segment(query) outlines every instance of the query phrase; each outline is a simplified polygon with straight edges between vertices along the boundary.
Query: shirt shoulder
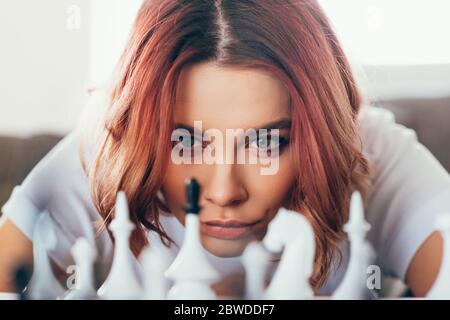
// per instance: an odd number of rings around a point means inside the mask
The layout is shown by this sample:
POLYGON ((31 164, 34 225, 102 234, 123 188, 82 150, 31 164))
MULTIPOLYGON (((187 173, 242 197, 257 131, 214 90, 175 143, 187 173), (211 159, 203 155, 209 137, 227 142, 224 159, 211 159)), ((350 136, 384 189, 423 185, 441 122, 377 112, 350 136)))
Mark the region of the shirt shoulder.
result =
POLYGON ((439 162, 419 140, 415 131, 396 122, 394 114, 388 110, 372 106, 362 108, 358 121, 363 152, 369 161, 372 169, 372 182, 373 188, 368 197, 367 220, 372 226, 368 236, 378 254, 378 262, 386 272, 403 279, 410 261, 419 247, 436 228, 434 223, 435 215, 444 212, 450 212, 450 177, 448 173, 439 162))
MULTIPOLYGON (((362 143, 363 151, 372 161, 379 160, 383 153, 383 152, 396 150, 400 147, 406 146, 418 140, 416 132, 412 129, 406 127, 396 122, 395 116, 390 110, 379 107, 365 106, 360 111, 357 122, 362 143), (385 150, 386 147, 391 148, 390 150, 385 150)), ((394 159, 390 158, 391 162, 394 159)))
POLYGON ((41 211, 50 203, 56 201, 61 200, 61 196, 70 190, 80 190, 82 186, 86 183, 86 177, 82 169, 79 153, 79 137, 76 132, 72 132, 64 138, 43 158, 38 163, 27 176, 20 186, 23 193, 27 195, 41 211))
POLYGON ((35 224, 39 215, 43 212, 48 212, 56 225, 58 241, 58 246, 54 251, 52 256, 60 266, 64 268, 71 264, 70 248, 78 238, 83 237, 103 250, 110 250, 107 236, 106 231, 99 235, 95 233, 95 227, 101 218, 91 199, 88 179, 83 169, 80 156, 80 136, 78 131, 73 131, 60 141, 32 170, 21 184, 15 187, 11 196, 2 209, 3 214, 14 223, 28 238, 32 239, 35 224))

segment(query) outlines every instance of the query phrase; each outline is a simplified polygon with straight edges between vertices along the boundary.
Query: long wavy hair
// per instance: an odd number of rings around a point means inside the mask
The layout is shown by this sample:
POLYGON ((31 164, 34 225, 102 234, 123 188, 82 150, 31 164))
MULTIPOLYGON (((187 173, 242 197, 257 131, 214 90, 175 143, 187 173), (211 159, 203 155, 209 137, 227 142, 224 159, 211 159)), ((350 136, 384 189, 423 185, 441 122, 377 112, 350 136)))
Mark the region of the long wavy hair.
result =
POLYGON ((92 199, 103 220, 103 225, 107 228, 113 216, 117 191, 123 190, 128 197, 132 219, 136 226, 129 243, 136 257, 148 243, 146 232, 151 229, 170 242, 170 237, 163 229, 159 221, 159 211, 167 209, 158 196, 163 180, 171 149, 170 139, 173 128, 173 107, 175 103, 177 81, 184 66, 206 61, 213 61, 221 65, 263 69, 272 73, 282 81, 290 95, 290 107, 292 119, 291 138, 298 174, 290 196, 289 207, 307 216, 314 228, 317 242, 315 269, 310 283, 317 288, 322 286, 329 273, 335 257, 340 256, 338 243, 344 238, 343 225, 348 219, 349 201, 352 191, 359 190, 365 197, 370 187, 370 169, 367 159, 363 156, 357 121, 362 99, 348 61, 326 16, 316 0, 144 0, 137 17, 128 43, 113 76, 106 106, 99 125, 98 136, 89 135, 87 139, 95 140, 92 164, 83 163, 89 179, 92 199))

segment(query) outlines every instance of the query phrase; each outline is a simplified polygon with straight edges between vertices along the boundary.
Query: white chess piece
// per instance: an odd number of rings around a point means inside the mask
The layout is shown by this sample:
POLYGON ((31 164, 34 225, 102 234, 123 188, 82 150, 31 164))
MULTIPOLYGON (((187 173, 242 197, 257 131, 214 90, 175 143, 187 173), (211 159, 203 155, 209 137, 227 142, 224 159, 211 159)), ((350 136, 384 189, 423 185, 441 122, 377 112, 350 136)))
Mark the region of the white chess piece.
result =
POLYGON ((76 284, 77 287, 71 290, 65 297, 66 300, 95 300, 99 298, 94 287, 94 265, 96 257, 96 252, 95 248, 91 246, 88 240, 84 238, 80 238, 75 243, 71 250, 72 255, 77 266, 79 267, 77 275, 76 284))
POLYGON ((437 277, 432 287, 428 293, 426 297, 429 299, 450 299, 450 213, 443 213, 436 216, 436 226, 441 233, 443 240, 444 246, 441 266, 437 277))
POLYGON ((265 286, 265 279, 270 263, 270 255, 261 242, 250 242, 244 251, 241 258, 245 269, 245 299, 252 300, 258 300, 263 298, 265 286))
POLYGON ((59 298, 63 296, 64 290, 60 283, 58 282, 53 273, 48 252, 55 249, 57 244, 56 229, 48 211, 40 214, 35 227, 33 235, 33 274, 27 287, 26 292, 28 298, 34 300, 51 300, 59 298))
POLYGON ((20 295, 15 293, 4 292, 0 292, 0 301, 5 300, 20 300, 20 295))
POLYGON ((211 283, 219 279, 219 274, 210 263, 207 257, 206 252, 202 245, 200 237, 199 204, 200 187, 195 179, 190 179, 186 186, 187 205, 185 209, 186 213, 185 218, 185 232, 184 241, 180 250, 174 261, 165 274, 168 278, 174 280, 174 284, 168 293, 167 298, 173 300, 211 300, 216 298, 214 291, 210 287, 211 283))
POLYGON ((115 239, 115 244, 113 261, 110 272, 107 278, 98 291, 98 295, 103 299, 120 300, 136 300, 141 298, 142 294, 142 289, 138 279, 137 262, 129 247, 129 238, 134 226, 130 220, 127 200, 124 192, 120 191, 117 195, 116 207, 115 212, 115 217, 110 226, 115 239))
POLYGON ((269 224, 268 230, 263 240, 265 247, 270 251, 276 253, 283 251, 280 262, 270 283, 265 293, 265 299, 287 299, 291 300, 306 299, 312 299, 314 294, 309 282, 314 267, 315 247, 315 240, 313 230, 309 222, 304 216, 297 212, 288 210, 284 208, 280 208, 276 216, 269 224))
POLYGON ((164 246, 160 239, 154 237, 154 239, 150 241, 150 245, 141 253, 140 260, 143 269, 144 291, 143 299, 150 300, 161 300, 166 299, 169 288, 171 284, 171 281, 165 277, 165 272, 170 266, 173 260, 173 256, 170 250, 164 246))
POLYGON ((375 253, 371 245, 365 240, 366 234, 370 229, 370 225, 366 221, 364 217, 364 209, 360 192, 355 191, 352 195, 350 205, 349 221, 344 227, 350 241, 350 258, 347 270, 343 279, 333 294, 331 298, 339 300, 344 299, 366 299, 370 298, 370 293, 367 287, 367 268, 373 261, 375 257, 375 253))
POLYGON ((186 214, 185 225, 186 230, 183 244, 175 260, 165 274, 170 279, 175 281, 173 287, 169 290, 168 299, 175 300, 212 300, 216 298, 214 293, 210 286, 210 284, 219 278, 218 272, 212 267, 206 256, 200 240, 200 232, 199 219, 197 214, 186 214))

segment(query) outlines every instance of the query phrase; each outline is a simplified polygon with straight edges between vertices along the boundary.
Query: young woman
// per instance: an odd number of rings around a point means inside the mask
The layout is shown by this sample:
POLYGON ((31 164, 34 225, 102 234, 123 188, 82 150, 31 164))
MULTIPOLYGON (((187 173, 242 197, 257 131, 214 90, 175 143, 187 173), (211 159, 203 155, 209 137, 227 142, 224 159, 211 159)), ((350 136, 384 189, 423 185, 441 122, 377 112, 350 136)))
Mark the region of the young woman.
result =
POLYGON ((169 246, 182 241, 184 216, 184 183, 187 177, 195 177, 202 186, 201 203, 202 241, 217 266, 227 266, 227 261, 234 261, 249 242, 263 237, 268 224, 281 206, 286 207, 306 216, 314 228, 317 245, 315 268, 311 283, 319 293, 331 293, 345 270, 348 253, 343 226, 348 219, 349 199, 354 190, 360 191, 366 202, 366 218, 372 226, 368 238, 377 252, 377 262, 383 272, 403 279, 417 297, 425 295, 436 277, 441 261, 443 240, 435 230, 433 218, 436 214, 450 210, 450 177, 433 156, 418 141, 413 131, 395 123, 392 113, 364 105, 348 63, 327 18, 315 0, 188 0, 146 0, 140 9, 130 40, 122 56, 106 99, 96 103, 100 117, 87 116, 78 130, 70 134, 39 163, 21 185, 17 187, 4 207, 0 235, 0 291, 11 290, 10 271, 20 262, 32 260, 32 230, 37 217, 44 211, 48 211, 57 225, 58 247, 50 254, 57 268, 63 271, 72 263, 70 248, 78 237, 88 237, 93 225, 97 230, 94 241, 105 263, 111 260, 113 242, 107 228, 113 216, 117 191, 123 190, 127 195, 135 228, 129 243, 136 257, 149 242, 149 233, 169 246), (170 138, 177 129, 193 132, 194 121, 201 121, 203 133, 190 137, 188 146, 195 153, 204 153, 217 141, 203 137, 209 128, 224 134, 229 129, 270 129, 241 145, 227 140, 223 149, 244 150, 245 154, 278 161, 278 170, 272 174, 261 174, 262 163, 175 163, 171 150, 179 143, 170 138), (86 123, 95 118, 94 126, 86 130, 86 123))

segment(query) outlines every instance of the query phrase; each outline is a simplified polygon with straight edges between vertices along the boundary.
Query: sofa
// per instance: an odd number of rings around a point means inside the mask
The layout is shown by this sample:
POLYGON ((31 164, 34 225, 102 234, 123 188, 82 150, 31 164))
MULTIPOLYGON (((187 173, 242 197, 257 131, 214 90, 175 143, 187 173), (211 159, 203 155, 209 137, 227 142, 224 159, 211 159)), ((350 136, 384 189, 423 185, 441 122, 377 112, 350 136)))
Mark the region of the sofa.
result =
POLYGON ((0 208, 7 201, 15 185, 20 184, 26 176, 31 170, 44 156, 62 137, 55 135, 42 134, 24 138, 5 136, 0 136, 0 208))

